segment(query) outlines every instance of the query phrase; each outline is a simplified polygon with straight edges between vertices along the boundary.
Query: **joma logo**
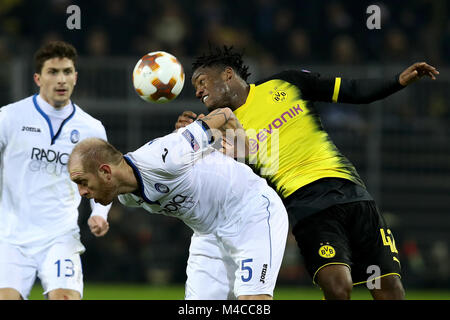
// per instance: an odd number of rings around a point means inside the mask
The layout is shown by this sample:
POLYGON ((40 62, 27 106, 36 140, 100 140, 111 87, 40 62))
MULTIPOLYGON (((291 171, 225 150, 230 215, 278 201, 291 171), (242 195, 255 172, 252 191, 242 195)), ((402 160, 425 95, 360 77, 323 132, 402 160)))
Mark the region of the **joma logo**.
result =
POLYGON ((21 131, 33 132, 37 132, 40 133, 41 131, 41 129, 39 128, 31 127, 27 126, 23 126, 21 131))
POLYGON ((267 270, 267 266, 269 266, 267 264, 263 264, 262 272, 261 273, 260 282, 265 283, 265 279, 267 270))

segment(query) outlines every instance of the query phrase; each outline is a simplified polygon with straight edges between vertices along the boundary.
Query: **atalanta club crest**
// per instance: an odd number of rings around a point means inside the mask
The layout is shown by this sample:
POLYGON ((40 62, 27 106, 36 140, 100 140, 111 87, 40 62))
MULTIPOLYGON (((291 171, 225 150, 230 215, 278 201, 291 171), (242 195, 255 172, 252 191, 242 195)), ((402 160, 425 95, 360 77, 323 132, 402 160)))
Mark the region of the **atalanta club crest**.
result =
POLYGON ((71 142, 75 144, 79 142, 80 138, 80 134, 78 130, 77 131, 76 129, 72 131, 70 137, 71 142))
POLYGON ((170 191, 168 186, 165 185, 160 183, 156 183, 155 186, 156 190, 161 193, 168 193, 170 191))

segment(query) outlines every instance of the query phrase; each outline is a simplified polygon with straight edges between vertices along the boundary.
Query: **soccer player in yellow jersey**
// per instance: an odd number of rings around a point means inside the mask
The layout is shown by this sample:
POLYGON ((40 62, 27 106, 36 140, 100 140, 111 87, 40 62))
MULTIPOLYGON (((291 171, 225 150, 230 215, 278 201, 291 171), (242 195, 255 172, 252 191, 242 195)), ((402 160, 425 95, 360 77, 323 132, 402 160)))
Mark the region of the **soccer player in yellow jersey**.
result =
MULTIPOLYGON (((353 285, 371 280, 373 271, 368 273, 368 266, 379 267, 380 277, 368 287, 374 299, 404 299, 404 291, 400 278, 400 262, 393 235, 353 165, 338 150, 323 127, 313 102, 318 101, 362 104, 383 99, 424 76, 434 79, 439 72, 433 67, 424 62, 414 64, 390 79, 367 79, 359 80, 335 78, 322 78, 318 75, 305 70, 284 71, 252 84, 247 83, 248 67, 244 65, 241 54, 234 52, 232 48, 224 46, 198 58, 193 64, 192 82, 196 91, 196 95, 210 111, 223 107, 231 108, 246 131, 249 140, 248 161, 261 175, 267 179, 282 197, 293 222, 293 230, 307 269, 315 283, 320 286, 326 299, 350 299, 353 285)), ((175 127, 183 127, 198 117, 194 112, 186 111, 179 117, 175 127)))

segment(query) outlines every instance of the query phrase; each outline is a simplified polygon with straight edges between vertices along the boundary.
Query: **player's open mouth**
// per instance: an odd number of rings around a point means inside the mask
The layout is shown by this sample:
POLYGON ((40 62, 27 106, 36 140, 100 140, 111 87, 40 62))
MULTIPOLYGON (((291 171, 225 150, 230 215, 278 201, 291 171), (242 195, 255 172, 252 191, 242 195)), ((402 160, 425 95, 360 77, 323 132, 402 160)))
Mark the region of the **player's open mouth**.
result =
POLYGON ((55 90, 58 95, 63 95, 67 93, 67 90, 65 89, 57 89, 55 90))
POLYGON ((202 97, 202 103, 205 103, 209 96, 210 95, 206 95, 202 97))

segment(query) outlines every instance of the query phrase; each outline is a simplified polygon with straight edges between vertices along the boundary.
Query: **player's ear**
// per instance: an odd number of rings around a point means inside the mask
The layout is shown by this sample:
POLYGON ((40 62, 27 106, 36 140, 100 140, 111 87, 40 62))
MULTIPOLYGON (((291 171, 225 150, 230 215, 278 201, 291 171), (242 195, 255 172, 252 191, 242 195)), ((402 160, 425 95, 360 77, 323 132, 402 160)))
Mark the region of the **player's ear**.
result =
POLYGON ((233 68, 232 68, 228 66, 226 67, 225 68, 223 73, 224 77, 224 80, 227 81, 233 78, 234 74, 234 72, 233 68))
POLYGON ((101 164, 98 169, 99 173, 100 176, 107 177, 108 181, 109 180, 112 170, 111 172, 111 167, 107 164, 101 164))
POLYGON ((34 73, 34 77, 33 75, 34 81, 39 88, 41 84, 40 81, 40 74, 36 73, 34 73))

